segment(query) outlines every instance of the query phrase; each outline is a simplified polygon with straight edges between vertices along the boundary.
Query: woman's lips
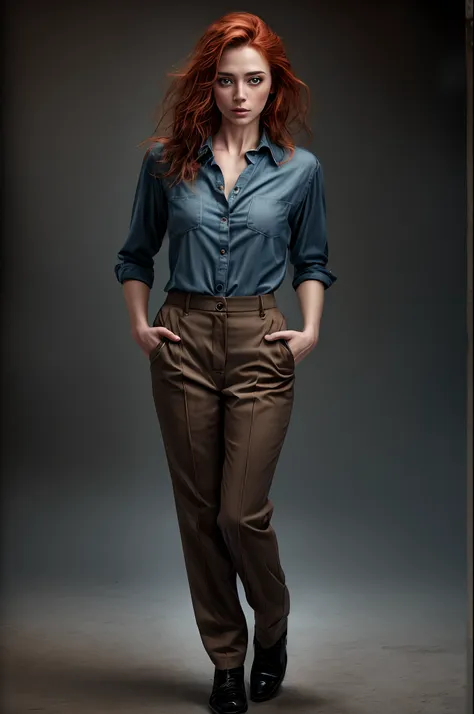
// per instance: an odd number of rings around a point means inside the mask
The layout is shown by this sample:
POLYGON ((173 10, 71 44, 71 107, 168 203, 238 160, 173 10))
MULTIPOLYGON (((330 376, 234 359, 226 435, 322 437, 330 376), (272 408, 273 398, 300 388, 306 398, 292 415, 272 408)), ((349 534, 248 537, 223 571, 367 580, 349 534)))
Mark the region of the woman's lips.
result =
POLYGON ((241 114, 248 113, 249 110, 241 109, 233 109, 232 111, 235 113, 241 114))

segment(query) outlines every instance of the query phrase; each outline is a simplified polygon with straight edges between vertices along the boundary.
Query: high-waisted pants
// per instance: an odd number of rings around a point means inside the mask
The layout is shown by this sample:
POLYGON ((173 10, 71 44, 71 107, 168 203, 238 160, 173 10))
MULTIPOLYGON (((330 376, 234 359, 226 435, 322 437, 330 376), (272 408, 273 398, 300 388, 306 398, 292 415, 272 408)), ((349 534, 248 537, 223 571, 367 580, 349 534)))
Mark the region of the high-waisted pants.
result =
POLYGON ((241 580, 249 606, 254 610, 256 636, 264 648, 273 645, 286 630, 290 604, 289 594, 280 560, 276 534, 270 523, 274 507, 268 495, 288 426, 293 404, 295 373, 295 360, 286 340, 266 341, 264 335, 287 328, 285 317, 277 306, 274 293, 252 296, 223 297, 170 291, 152 325, 166 327, 182 338, 178 343, 164 337, 149 355, 153 397, 169 468, 193 610, 203 645, 215 667, 223 670, 244 664, 248 642, 247 623, 238 597, 237 574, 241 580))

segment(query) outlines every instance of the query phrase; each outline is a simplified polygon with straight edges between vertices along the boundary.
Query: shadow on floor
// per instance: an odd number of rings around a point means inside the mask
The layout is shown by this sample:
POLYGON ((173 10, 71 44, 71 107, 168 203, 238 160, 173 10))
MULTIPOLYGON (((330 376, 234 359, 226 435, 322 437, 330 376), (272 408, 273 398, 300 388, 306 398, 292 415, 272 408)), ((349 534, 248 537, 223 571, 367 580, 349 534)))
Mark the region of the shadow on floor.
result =
MULTIPOLYGON (((143 667, 132 661, 129 668, 124 668, 123 658, 119 665, 102 657, 94 665, 94 653, 86 661, 69 662, 45 657, 43 661, 24 654, 9 655, 4 668, 4 677, 6 701, 15 707, 21 704, 23 711, 52 711, 51 707, 61 704, 61 711, 72 711, 71 705, 97 714, 119 704, 119 712, 127 712, 126 706, 130 706, 130 712, 138 713, 141 705, 148 711, 149 704, 155 702, 158 707, 165 706, 175 712, 201 706, 206 707, 212 687, 213 670, 211 665, 209 675, 198 681, 195 675, 171 662, 169 668, 162 665, 143 667)), ((278 696, 272 701, 256 705, 249 701, 249 707, 256 706, 262 711, 295 712, 322 712, 326 714, 351 714, 339 702, 316 696, 309 688, 305 691, 284 683, 278 696)))

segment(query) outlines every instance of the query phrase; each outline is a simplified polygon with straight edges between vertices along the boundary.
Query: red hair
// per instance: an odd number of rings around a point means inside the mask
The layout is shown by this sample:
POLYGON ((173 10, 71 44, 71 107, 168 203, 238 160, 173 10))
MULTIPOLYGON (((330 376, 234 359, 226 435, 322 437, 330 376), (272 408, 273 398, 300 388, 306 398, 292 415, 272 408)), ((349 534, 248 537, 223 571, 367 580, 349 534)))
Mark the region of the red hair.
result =
POLYGON ((163 110, 153 135, 144 141, 161 142, 164 146, 160 161, 170 163, 169 169, 163 176, 176 176, 176 181, 194 181, 200 165, 197 159, 198 150, 207 137, 216 133, 221 123, 221 114, 215 102, 212 90, 217 78, 218 65, 224 50, 230 47, 250 46, 260 52, 270 65, 273 89, 260 116, 260 122, 274 143, 289 150, 291 159, 295 146, 289 127, 295 124, 298 131, 302 126, 308 134, 313 134, 306 121, 306 117, 309 107, 309 90, 306 84, 295 76, 285 52, 282 41, 259 16, 245 12, 230 12, 210 25, 198 41, 183 71, 168 73, 168 76, 175 77, 166 93, 162 104, 163 110), (157 134, 164 117, 172 112, 171 134, 164 136, 157 134), (306 96, 306 102, 301 95, 303 90, 306 96))

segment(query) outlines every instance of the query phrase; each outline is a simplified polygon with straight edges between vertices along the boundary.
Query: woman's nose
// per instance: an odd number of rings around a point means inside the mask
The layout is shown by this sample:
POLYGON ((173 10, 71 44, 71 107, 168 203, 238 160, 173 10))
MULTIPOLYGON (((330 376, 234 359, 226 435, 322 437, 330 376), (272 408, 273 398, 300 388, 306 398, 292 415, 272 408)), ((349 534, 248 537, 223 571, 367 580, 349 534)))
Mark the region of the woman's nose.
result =
POLYGON ((244 86, 236 85, 236 90, 234 96, 234 101, 239 101, 246 98, 246 95, 244 86))

